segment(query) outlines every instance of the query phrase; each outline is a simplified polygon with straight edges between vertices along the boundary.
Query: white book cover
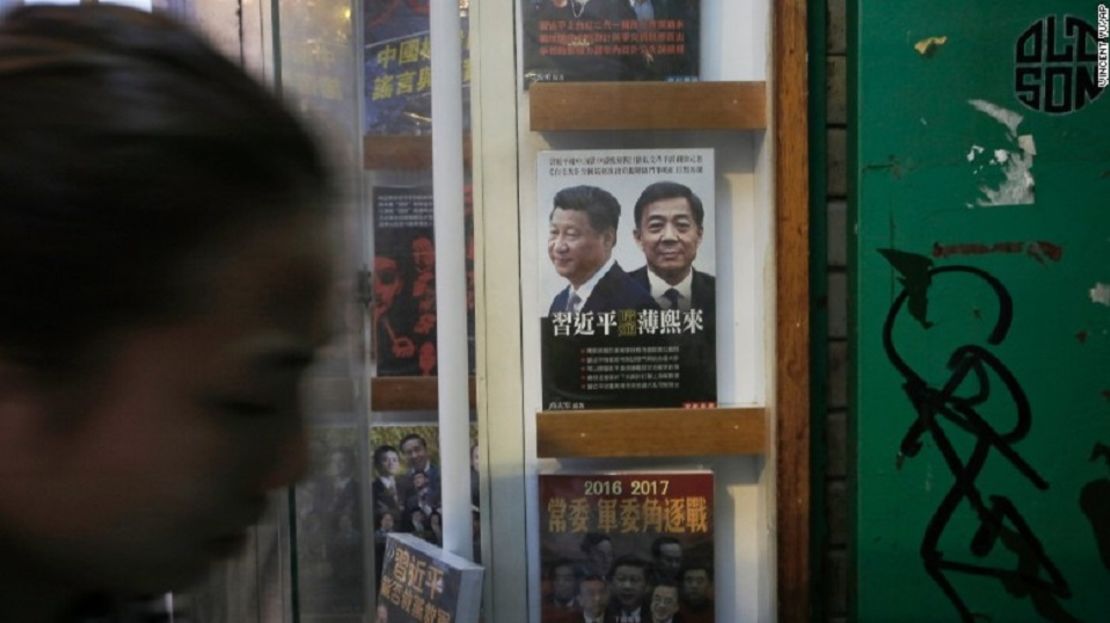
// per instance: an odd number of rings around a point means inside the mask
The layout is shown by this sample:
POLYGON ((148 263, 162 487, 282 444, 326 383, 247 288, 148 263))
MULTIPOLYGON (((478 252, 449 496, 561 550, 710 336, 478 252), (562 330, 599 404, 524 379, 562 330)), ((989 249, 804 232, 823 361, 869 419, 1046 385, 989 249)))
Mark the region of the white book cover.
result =
POLYGON ((536 268, 539 296, 544 410, 653 407, 708 407, 716 404, 716 256, 714 229, 715 171, 713 149, 659 149, 545 151, 538 154, 536 243, 548 252, 536 268))

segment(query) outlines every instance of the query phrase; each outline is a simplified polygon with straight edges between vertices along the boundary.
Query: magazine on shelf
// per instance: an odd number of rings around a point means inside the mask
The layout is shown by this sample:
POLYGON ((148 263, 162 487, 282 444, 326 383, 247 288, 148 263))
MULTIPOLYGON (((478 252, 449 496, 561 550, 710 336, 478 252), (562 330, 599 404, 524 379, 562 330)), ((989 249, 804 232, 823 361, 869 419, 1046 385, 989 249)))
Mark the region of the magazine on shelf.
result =
POLYGON ((689 623, 714 623, 713 473, 708 471, 608 471, 589 473, 547 474, 539 475, 541 587, 541 623, 578 623, 586 621, 655 620, 689 623))
MULTIPOLYGON (((409 533, 437 545, 442 545, 442 489, 438 426, 434 424, 379 424, 371 427, 369 434, 371 493, 378 579, 381 577, 381 565, 388 535, 395 533, 409 533)), ((471 502, 474 521, 474 559, 479 561, 480 543, 478 528, 479 496, 479 469, 476 425, 470 425, 470 476, 471 502)))
POLYGON ((638 80, 693 81, 699 78, 699 0, 521 0, 523 21, 524 83, 559 81, 625 81, 638 80))
POLYGON ((644 149, 630 150, 547 151, 539 153, 537 187, 538 243, 548 256, 538 260, 543 410, 651 407, 708 407, 716 404, 716 301, 714 223, 714 154, 712 149, 644 149))
MULTIPOLYGON (((365 133, 369 135, 423 135, 431 132, 431 50, 429 24, 429 0, 365 0, 364 31, 365 133)), ((461 37, 463 64, 464 107, 469 107, 469 30, 468 26, 469 0, 460 0, 459 7, 462 20, 461 37)), ((468 111, 464 110, 464 121, 470 118, 468 111)))
MULTIPOLYGON (((371 274, 371 326, 376 376, 436 376, 438 368, 435 272, 436 256, 434 242, 433 194, 430 186, 405 187, 381 186, 373 189, 374 264, 371 274)), ((473 231, 470 186, 465 189, 465 208, 468 350, 469 370, 473 373, 474 355, 473 231)))
POLYGON ((395 533, 389 535, 386 546, 375 623, 477 623, 481 604, 483 567, 444 550, 411 534, 395 533))

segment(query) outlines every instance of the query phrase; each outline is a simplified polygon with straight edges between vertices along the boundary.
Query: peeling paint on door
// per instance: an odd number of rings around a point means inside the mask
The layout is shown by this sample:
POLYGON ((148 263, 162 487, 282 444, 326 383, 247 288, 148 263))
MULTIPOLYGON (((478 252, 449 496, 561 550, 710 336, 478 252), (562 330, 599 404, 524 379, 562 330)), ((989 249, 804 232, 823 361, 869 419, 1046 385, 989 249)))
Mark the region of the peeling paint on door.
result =
POLYGON ((1032 135, 1018 135, 1018 128, 1024 118, 1018 113, 984 100, 973 99, 968 102, 971 106, 1007 128, 1003 145, 989 149, 974 143, 966 156, 968 161, 975 165, 972 175, 983 180, 978 186, 978 194, 973 203, 967 203, 968 207, 978 207, 1033 204, 1035 181, 1031 171, 1036 153, 1035 143, 1032 135))

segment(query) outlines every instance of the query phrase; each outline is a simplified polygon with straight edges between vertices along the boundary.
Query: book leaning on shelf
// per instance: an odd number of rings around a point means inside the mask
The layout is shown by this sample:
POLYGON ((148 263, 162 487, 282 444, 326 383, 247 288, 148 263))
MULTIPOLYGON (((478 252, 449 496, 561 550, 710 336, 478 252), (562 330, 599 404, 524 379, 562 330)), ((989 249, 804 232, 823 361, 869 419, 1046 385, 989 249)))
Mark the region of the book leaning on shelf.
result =
POLYGON ((483 567, 466 560, 427 542, 412 534, 391 533, 387 541, 375 623, 478 623, 482 590, 483 567))
POLYGON ((713 533, 713 474, 708 471, 660 471, 610 472, 539 475, 542 623, 622 623, 629 620, 644 623, 713 623, 715 614, 713 587, 714 556, 713 533))

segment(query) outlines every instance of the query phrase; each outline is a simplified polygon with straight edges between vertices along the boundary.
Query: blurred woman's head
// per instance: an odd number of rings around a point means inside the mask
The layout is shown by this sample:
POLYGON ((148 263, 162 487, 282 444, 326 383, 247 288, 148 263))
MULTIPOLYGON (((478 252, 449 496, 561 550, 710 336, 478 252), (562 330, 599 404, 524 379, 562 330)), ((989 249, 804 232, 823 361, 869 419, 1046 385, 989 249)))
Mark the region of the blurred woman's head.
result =
POLYGON ((0 22, 0 318, 0 566, 25 569, 25 582, 52 582, 72 590, 155 591, 191 580, 214 559, 234 551, 262 510, 266 491, 295 481, 306 467, 297 380, 327 333, 324 305, 331 267, 324 206, 330 181, 321 155, 305 128, 271 95, 196 35, 166 18, 112 6, 19 8, 0 22))

